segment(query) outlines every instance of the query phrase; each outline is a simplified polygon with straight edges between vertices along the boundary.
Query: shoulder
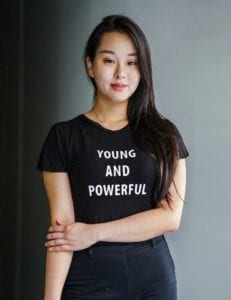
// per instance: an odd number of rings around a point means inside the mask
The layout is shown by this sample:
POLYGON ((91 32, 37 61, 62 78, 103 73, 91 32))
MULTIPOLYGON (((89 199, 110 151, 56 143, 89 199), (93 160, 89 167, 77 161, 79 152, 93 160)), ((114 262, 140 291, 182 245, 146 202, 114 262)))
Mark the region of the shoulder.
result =
POLYGON ((57 135, 63 137, 68 137, 73 136, 71 137, 78 135, 80 126, 81 124, 81 120, 80 115, 70 119, 56 122, 55 123, 51 125, 51 127, 50 131, 52 131, 57 135))
POLYGON ((179 154, 180 158, 184 158, 188 156, 189 156, 189 152, 184 141, 184 139, 181 132, 174 122, 166 118, 165 121, 164 119, 166 125, 169 129, 170 135, 174 136, 175 139, 177 144, 178 144, 179 154))
POLYGON ((78 114, 78 116, 74 117, 74 118, 62 121, 59 121, 52 124, 49 130, 47 135, 46 142, 50 144, 50 145, 55 144, 66 148, 67 149, 71 149, 74 144, 79 144, 81 139, 80 128, 81 119, 78 114))
POLYGON ((180 134, 181 135, 179 130, 175 123, 169 119, 165 118, 164 121, 166 125, 173 135, 174 134, 177 138, 180 134))
POLYGON ((44 170, 60 172, 66 172, 70 170, 74 157, 78 152, 80 148, 81 144, 79 130, 78 132, 79 116, 66 121, 60 121, 55 123, 51 126, 44 143, 42 148, 37 166, 38 171, 44 170))
POLYGON ((68 131, 78 127, 80 125, 81 121, 80 115, 79 115, 75 117, 67 120, 58 121, 53 124, 52 127, 58 130, 64 131, 68 131))

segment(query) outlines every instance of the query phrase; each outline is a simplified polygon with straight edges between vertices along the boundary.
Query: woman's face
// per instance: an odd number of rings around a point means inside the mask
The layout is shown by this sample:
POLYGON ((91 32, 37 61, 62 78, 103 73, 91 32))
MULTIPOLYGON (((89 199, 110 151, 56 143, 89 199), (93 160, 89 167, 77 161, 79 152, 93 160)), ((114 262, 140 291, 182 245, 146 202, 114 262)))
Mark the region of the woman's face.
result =
POLYGON ((97 87, 96 96, 96 100, 119 102, 128 101, 129 97, 134 93, 140 82, 140 74, 137 62, 137 53, 132 41, 128 35, 124 33, 113 32, 103 34, 101 41, 96 51, 96 53, 93 63, 88 57, 87 60, 88 73, 91 78, 94 78, 97 87))

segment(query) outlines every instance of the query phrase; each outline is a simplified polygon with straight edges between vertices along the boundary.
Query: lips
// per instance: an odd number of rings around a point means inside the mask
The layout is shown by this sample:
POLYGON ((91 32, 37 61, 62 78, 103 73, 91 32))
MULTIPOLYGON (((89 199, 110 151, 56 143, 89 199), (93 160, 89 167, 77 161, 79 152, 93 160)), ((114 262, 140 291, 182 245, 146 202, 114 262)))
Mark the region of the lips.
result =
POLYGON ((116 83, 115 84, 111 84, 112 88, 116 90, 122 90, 128 86, 126 84, 116 83))

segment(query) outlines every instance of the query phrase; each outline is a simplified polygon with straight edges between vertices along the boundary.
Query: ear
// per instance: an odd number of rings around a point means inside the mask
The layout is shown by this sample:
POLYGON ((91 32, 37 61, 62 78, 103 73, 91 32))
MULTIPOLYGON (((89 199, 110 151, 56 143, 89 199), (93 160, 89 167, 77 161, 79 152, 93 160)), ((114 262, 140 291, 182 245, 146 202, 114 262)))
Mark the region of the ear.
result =
POLYGON ((94 78, 93 66, 93 62, 91 61, 90 57, 87 57, 86 59, 86 63, 88 74, 91 78, 94 78))

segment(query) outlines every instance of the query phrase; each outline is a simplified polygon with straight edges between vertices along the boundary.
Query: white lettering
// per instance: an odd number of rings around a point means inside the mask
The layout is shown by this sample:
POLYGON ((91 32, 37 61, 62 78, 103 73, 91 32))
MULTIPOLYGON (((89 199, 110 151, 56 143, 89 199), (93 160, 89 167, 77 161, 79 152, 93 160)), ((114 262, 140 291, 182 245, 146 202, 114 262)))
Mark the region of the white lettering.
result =
POLYGON ((102 156, 103 150, 97 150, 99 157, 100 159, 102 156))
POLYGON ((108 176, 112 177, 119 176, 124 176, 124 177, 129 175, 130 173, 130 169, 128 165, 112 165, 114 166, 107 165, 106 170, 106 172, 105 177, 109 177, 108 176))
POLYGON ((113 168, 113 172, 114 176, 121 176, 121 167, 119 164, 118 166, 114 165, 113 168))
POLYGON ((146 184, 143 184, 142 191, 142 195, 145 195, 146 194, 145 187, 146 189, 146 184))
POLYGON ((123 171, 122 169, 123 176, 128 176, 130 173, 130 169, 128 165, 123 165, 122 167, 123 171))
POLYGON ((129 188, 128 186, 129 190, 129 194, 130 196, 134 188, 134 184, 129 184, 129 188))
POLYGON ((109 176, 112 177, 113 176, 112 172, 111 167, 112 166, 108 165, 107 164, 105 177, 109 176))
POLYGON ((88 188, 89 192, 89 196, 92 196, 92 194, 94 191, 94 186, 93 185, 89 185, 88 188))
POLYGON ((97 150, 98 156, 100 158, 111 159, 109 158, 116 159, 123 159, 132 158, 136 157, 136 153, 134 149, 130 149, 132 150, 111 150, 113 151, 105 150, 97 150))
POLYGON ((117 184, 115 186, 115 194, 116 196, 120 196, 120 186, 121 185, 117 184))
POLYGON ((113 194, 113 185, 103 185, 103 188, 105 196, 112 196, 113 194))
POLYGON ((133 149, 129 151, 129 156, 132 158, 136 157, 136 154, 135 149, 134 151, 133 149))
POLYGON ((103 192, 102 186, 101 185, 97 185, 95 188, 95 192, 97 196, 101 196, 103 192))
POLYGON ((126 158, 128 158, 128 152, 126 150, 124 151, 119 152, 121 153, 120 156, 121 154, 121 159, 126 158))
POLYGON ((114 159, 118 159, 119 157, 119 151, 112 151, 111 155, 112 153, 112 158, 114 159))
POLYGON ((142 186, 140 185, 135 185, 134 193, 137 195, 141 194, 141 190, 142 186))
POLYGON ((112 156, 111 155, 110 151, 104 151, 104 156, 107 160, 108 159, 112 156))
POLYGON ((126 184, 122 184, 121 187, 121 195, 127 195, 127 185, 126 184))
POLYGON ((88 188, 89 192, 89 196, 119 196, 124 195, 122 196, 139 195, 146 195, 146 184, 135 184, 132 183, 128 184, 117 184, 99 185, 93 186, 95 185, 89 185, 88 188))

